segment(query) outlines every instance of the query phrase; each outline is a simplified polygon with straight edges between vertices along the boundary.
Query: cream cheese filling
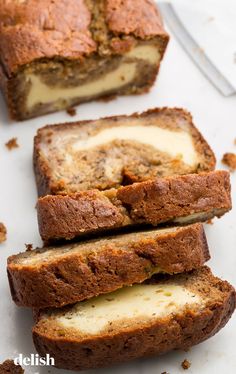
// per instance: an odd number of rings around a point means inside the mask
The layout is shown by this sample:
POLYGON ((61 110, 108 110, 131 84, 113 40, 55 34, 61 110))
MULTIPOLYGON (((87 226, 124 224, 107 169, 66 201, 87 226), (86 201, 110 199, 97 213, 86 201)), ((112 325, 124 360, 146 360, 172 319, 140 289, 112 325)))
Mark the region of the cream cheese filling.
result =
POLYGON ((124 61, 117 69, 102 76, 97 80, 75 87, 70 87, 66 88, 60 87, 50 87, 42 81, 38 75, 34 74, 27 74, 26 77, 27 81, 31 83, 31 85, 26 104, 28 109, 29 109, 40 103, 45 104, 51 103, 60 100, 69 100, 75 98, 79 98, 93 96, 113 90, 121 88, 125 85, 133 81, 135 77, 137 62, 126 62, 125 58, 136 58, 147 61, 151 64, 158 64, 160 60, 160 55, 156 45, 144 45, 142 46, 138 46, 124 55, 124 61))
POLYGON ((182 131, 174 131, 157 127, 158 126, 151 126, 134 125, 132 126, 121 126, 104 129, 94 136, 79 140, 74 142, 73 146, 73 150, 77 152, 91 149, 116 140, 127 140, 136 141, 153 147, 161 151, 166 153, 175 158, 179 158, 188 165, 192 166, 198 163, 199 159, 195 149, 191 135, 189 133, 182 131))
POLYGON ((131 58, 135 58, 147 61, 151 64, 157 64, 160 60, 161 57, 159 51, 157 47, 152 45, 140 45, 138 46, 137 46, 130 51, 125 54, 125 57, 131 58))
POLYGON ((39 103, 44 104, 51 103, 60 100, 69 100, 74 98, 87 97, 99 94, 100 93, 107 92, 111 90, 120 88, 125 85, 129 83, 134 79, 136 71, 136 62, 130 63, 124 63, 119 66, 116 70, 109 73, 103 76, 99 79, 83 85, 75 87, 69 88, 51 87, 42 82, 39 76, 32 74, 28 74, 28 79, 31 83, 31 86, 29 94, 27 98, 27 107, 30 108, 39 103))
POLYGON ((173 313, 179 313, 186 307, 195 304, 203 305, 204 301, 200 296, 181 286, 177 285, 163 283, 155 285, 135 285, 131 287, 127 287, 112 293, 106 295, 102 295, 85 302, 77 303, 71 311, 66 313, 62 316, 56 317, 57 322, 65 328, 74 328, 83 333, 94 335, 99 333, 117 323, 122 327, 129 326, 129 319, 132 326, 139 323, 140 319, 144 320, 155 319, 169 316, 173 313))
POLYGON ((185 224, 196 220, 200 222, 201 220, 205 221, 207 217, 207 220, 209 216, 216 216, 221 215, 226 212, 224 208, 216 208, 214 209, 202 212, 197 212, 187 216, 183 217, 175 218, 172 222, 180 224, 185 224))
POLYGON ((205 211, 207 212, 200 212, 194 213, 190 215, 183 217, 175 218, 172 222, 178 223, 181 224, 185 224, 192 221, 192 220, 196 220, 200 221, 200 220, 205 218, 205 217, 209 212, 205 211))

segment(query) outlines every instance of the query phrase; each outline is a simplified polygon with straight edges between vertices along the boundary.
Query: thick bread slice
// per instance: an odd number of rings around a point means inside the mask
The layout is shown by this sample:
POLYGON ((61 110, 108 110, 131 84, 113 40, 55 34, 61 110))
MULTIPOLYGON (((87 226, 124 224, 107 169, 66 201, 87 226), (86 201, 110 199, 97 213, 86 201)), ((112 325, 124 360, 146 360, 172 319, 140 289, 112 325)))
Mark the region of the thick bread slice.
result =
POLYGON ((13 299, 18 305, 36 308, 59 307, 86 299, 105 293, 114 291, 122 287, 142 282, 156 273, 179 273, 197 268, 203 265, 210 258, 204 230, 201 223, 189 226, 147 231, 97 239, 61 247, 52 247, 34 250, 12 256, 8 260, 8 276, 13 299))
POLYGON ((38 353, 43 356, 47 353, 54 357, 56 367, 74 370, 80 370, 107 366, 137 358, 165 353, 174 349, 186 349, 212 336, 226 324, 235 309, 236 298, 235 291, 231 285, 213 276, 209 269, 205 267, 191 273, 172 276, 160 280, 154 279, 148 284, 135 285, 106 295, 102 295, 87 301, 78 303, 71 307, 57 310, 50 310, 40 315, 38 321, 33 329, 33 339, 38 353))
POLYGON ((121 185, 144 181, 153 178, 181 174, 195 173, 214 170, 215 164, 215 157, 210 147, 192 123, 192 118, 189 113, 181 109, 162 108, 150 110, 141 114, 134 114, 130 116, 120 116, 100 119, 93 121, 87 121, 42 127, 38 132, 34 142, 34 166, 39 195, 54 194, 65 194, 94 189, 107 190, 120 187, 121 185))
POLYGON ((215 216, 219 217, 231 209, 230 180, 228 171, 214 171, 214 172, 162 178, 134 184, 105 192, 96 190, 92 191, 82 191, 75 194, 64 196, 59 195, 55 196, 49 195, 39 199, 37 205, 39 229, 42 239, 46 242, 61 239, 69 239, 89 233, 99 233, 108 230, 143 224, 150 224, 154 226, 165 223, 172 224, 187 224, 200 221, 205 221, 215 216))

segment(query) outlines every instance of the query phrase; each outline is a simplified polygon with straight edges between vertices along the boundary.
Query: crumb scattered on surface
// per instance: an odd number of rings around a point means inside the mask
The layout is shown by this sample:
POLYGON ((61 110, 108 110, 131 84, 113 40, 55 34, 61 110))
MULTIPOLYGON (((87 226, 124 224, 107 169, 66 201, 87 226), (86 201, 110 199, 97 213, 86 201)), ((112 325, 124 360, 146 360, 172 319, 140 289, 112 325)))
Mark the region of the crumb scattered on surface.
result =
POLYGON ((24 372, 23 368, 19 365, 15 365, 13 360, 7 360, 0 364, 0 374, 8 374, 6 373, 13 374, 23 374, 24 372))
POLYGON ((7 234, 7 230, 4 224, 0 222, 0 243, 4 242, 5 240, 6 242, 7 234))
POLYGON ((236 154, 232 153, 226 153, 223 155, 222 162, 222 163, 229 167, 229 168, 231 171, 235 171, 236 169, 236 154))
POLYGON ((8 149, 10 152, 13 148, 14 149, 19 147, 17 140, 17 138, 15 137, 9 140, 9 141, 5 143, 5 145, 8 149))
POLYGON ((234 140, 234 145, 236 145, 236 137, 234 140))
POLYGON ((207 22, 211 22, 215 20, 215 17, 211 16, 207 19, 207 22))
POLYGON ((188 370, 190 368, 191 364, 186 358, 181 364, 181 365, 184 370, 188 370))
POLYGON ((210 219, 206 221, 207 224, 212 225, 214 224, 213 219, 210 219))
POLYGON ((67 108, 66 112, 71 116, 75 116, 76 114, 76 109, 73 107, 69 107, 71 108, 67 108))
POLYGON ((26 251, 30 251, 33 250, 33 246, 30 242, 30 244, 25 244, 26 250, 26 251))

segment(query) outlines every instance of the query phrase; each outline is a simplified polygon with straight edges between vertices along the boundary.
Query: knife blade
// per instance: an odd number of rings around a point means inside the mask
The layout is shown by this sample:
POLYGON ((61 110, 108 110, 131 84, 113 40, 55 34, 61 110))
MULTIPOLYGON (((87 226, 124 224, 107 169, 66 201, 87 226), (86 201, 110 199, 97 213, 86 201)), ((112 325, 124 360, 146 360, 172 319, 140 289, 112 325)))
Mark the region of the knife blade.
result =
POLYGON ((215 87, 220 93, 227 97, 235 94, 236 92, 235 88, 231 84, 223 75, 212 62, 189 33, 183 24, 175 11, 173 6, 169 3, 165 2, 157 2, 160 9, 164 19, 170 29, 176 37, 180 44, 200 70, 205 76, 215 87))

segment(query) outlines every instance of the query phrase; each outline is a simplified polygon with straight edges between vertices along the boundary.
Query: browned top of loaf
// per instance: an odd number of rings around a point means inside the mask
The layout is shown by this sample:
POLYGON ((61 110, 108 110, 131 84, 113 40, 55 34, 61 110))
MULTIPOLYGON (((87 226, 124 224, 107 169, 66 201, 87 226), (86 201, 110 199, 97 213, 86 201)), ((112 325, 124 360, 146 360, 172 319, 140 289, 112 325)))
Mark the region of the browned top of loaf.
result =
POLYGON ((58 1, 46 0, 25 0, 21 1, 9 0, 0 0, 0 61, 7 75, 14 73, 18 68, 38 59, 49 58, 78 59, 100 50, 98 45, 108 39, 113 49, 121 50, 120 45, 123 36, 146 39, 160 35, 167 35, 163 29, 161 17, 152 0, 62 0, 58 1), (118 35, 120 43, 113 43, 118 35), (90 27, 95 18, 92 30, 90 27), (98 34, 105 37, 97 37, 98 34), (96 30, 96 37, 93 36, 96 30))

